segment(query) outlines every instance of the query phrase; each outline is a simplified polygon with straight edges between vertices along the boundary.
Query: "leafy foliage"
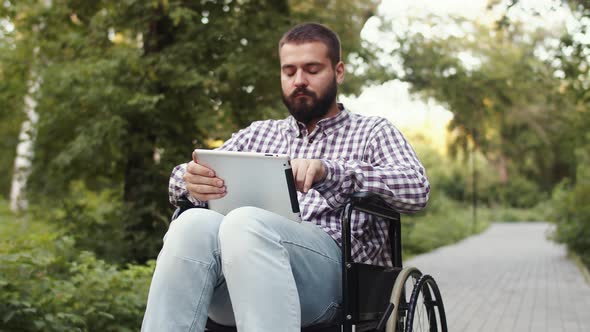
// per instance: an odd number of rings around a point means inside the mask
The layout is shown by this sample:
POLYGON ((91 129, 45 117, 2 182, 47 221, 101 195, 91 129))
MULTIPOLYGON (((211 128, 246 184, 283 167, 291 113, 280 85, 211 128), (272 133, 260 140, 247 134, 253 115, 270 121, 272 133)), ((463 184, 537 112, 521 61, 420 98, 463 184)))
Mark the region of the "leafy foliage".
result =
MULTIPOLYGON (((75 248, 73 238, 46 223, 19 219, 12 216, 5 211, 0 211, 0 232, 4 235, 0 244, 0 331, 136 331, 144 311, 148 287, 154 266, 153 261, 146 265, 128 265, 123 268, 108 264, 86 251, 80 252, 75 248)), ((5 210, 6 202, 0 202, 1 209, 5 210)))
MULTIPOLYGON (((460 176, 460 181, 454 182, 455 178, 450 179, 451 174, 459 174, 464 170, 464 166, 452 159, 437 152, 428 141, 417 137, 409 137, 415 149, 427 172, 431 185, 431 191, 429 201, 426 209, 417 214, 402 217, 402 231, 403 255, 406 257, 427 252, 436 248, 456 242, 472 234, 481 232, 489 225, 490 217, 489 212, 479 218, 476 224, 473 218, 472 207, 464 200, 458 200, 451 196, 459 191, 465 195, 468 191, 469 184, 465 172, 460 176)), ((487 209, 479 207, 479 213, 487 209)))
MULTIPOLYGON (((527 35, 521 27, 514 25, 511 30, 495 30, 466 20, 456 19, 455 24, 467 30, 464 35, 437 37, 426 37, 421 34, 402 36, 400 44, 404 46, 395 51, 403 60, 405 70, 403 79, 411 83, 414 91, 443 103, 453 112, 454 116, 449 126, 452 135, 451 152, 466 151, 477 148, 496 169, 503 184, 510 182, 512 174, 521 174, 535 182, 541 189, 548 190, 571 170, 571 149, 564 149, 559 138, 566 126, 565 115, 574 111, 573 104, 561 87, 561 81, 554 76, 555 68, 535 56, 535 52, 551 35, 541 30, 527 35)), ((435 29, 438 19, 426 23, 435 29)))
POLYGON ((406 257, 423 253, 428 252, 437 248, 457 242, 469 236, 480 232, 486 229, 490 221, 490 215, 485 207, 478 209, 479 217, 476 223, 472 217, 472 210, 470 206, 464 202, 460 202, 450 199, 442 192, 433 192, 430 201, 429 205, 424 212, 416 215, 406 216, 402 217, 402 231, 403 255, 406 257))
POLYGON ((0 178, 0 197, 8 198, 12 178, 16 148, 18 141, 19 127, 24 118, 23 110, 24 95, 26 91, 26 84, 28 76, 28 67, 30 59, 27 53, 19 49, 14 49, 12 43, 15 37, 14 31, 8 29, 0 14, 0 125, 0 174, 4 174, 0 178))
POLYGON ((568 247, 579 255, 583 263, 590 268, 590 206, 588 203, 588 197, 590 197, 590 135, 586 135, 587 144, 576 151, 576 155, 578 158, 578 167, 576 175, 576 182, 572 185, 572 181, 566 181, 556 188, 553 198, 555 210, 553 216, 557 223, 556 238, 559 242, 565 243, 568 247))
MULTIPOLYGON (((566 244, 568 248, 580 256, 581 260, 586 266, 590 268, 590 211, 587 203, 590 192, 590 170, 588 166, 590 159, 588 152, 590 148, 590 138, 587 133, 590 129, 590 118, 588 111, 590 104, 589 84, 590 57, 587 51, 590 46, 588 39, 580 36, 587 36, 590 26, 590 2, 583 0, 564 0, 561 2, 568 5, 577 22, 561 35, 559 42, 559 50, 554 53, 553 63, 563 78, 561 87, 573 104, 575 112, 567 112, 561 120, 565 123, 564 130, 557 138, 561 143, 560 147, 569 152, 569 161, 574 167, 567 173, 567 177, 553 190, 552 207, 552 216, 557 224, 555 239, 566 244)), ((503 19, 506 24, 510 26, 510 20, 503 19)), ((509 10, 504 17, 508 17, 509 10)), ((517 0, 512 4, 518 4, 517 0)))
MULTIPOLYGON (((378 1, 342 0, 139 1, 9 0, 0 3, 0 195, 7 195, 24 98, 32 72, 42 78, 41 89, 35 97, 41 117, 35 149, 34 171, 29 183, 35 212, 18 218, 0 209, 0 331, 137 331, 143 313, 153 262, 171 211, 167 205, 166 184, 171 167, 188 159, 192 148, 207 146, 256 119, 284 117, 279 96, 277 41, 283 31, 295 23, 312 20, 328 24, 341 34, 344 53, 354 65, 361 58, 366 65, 350 68, 343 93, 356 93, 362 84, 386 79, 391 73, 377 64, 374 45, 364 45, 358 33, 375 9, 378 1), (124 262, 149 262, 145 265, 128 265, 124 262)), ((578 31, 557 35, 542 30, 527 35, 517 22, 502 21, 494 30, 471 22, 458 22, 473 29, 473 35, 431 39, 423 35, 403 35, 397 53, 404 61, 404 79, 412 84, 415 91, 444 103, 454 112, 452 152, 465 156, 476 147, 478 202, 493 207, 478 209, 478 224, 474 224, 468 202, 474 195, 471 176, 463 163, 448 160, 423 144, 417 147, 433 185, 430 204, 423 213, 403 219, 404 255, 413 255, 447 244, 484 229, 490 220, 533 219, 547 212, 537 204, 535 210, 497 208, 497 202, 528 208, 545 199, 545 192, 564 178, 570 178, 553 192, 554 217, 558 222, 556 238, 578 253, 590 266, 590 213, 587 208, 590 138, 581 133, 590 131, 587 45, 572 36, 588 29, 581 24, 578 31), (534 54, 549 38, 558 38, 561 44, 550 60, 541 60, 534 54), (464 58, 477 59, 470 64, 464 58)), ((573 1, 577 17, 589 17, 587 1, 573 1)))
MULTIPOLYGON (((71 1, 8 1, 0 4, 0 17, 6 17, 14 26, 14 35, 20 35, 10 42, 11 52, 6 58, 17 58, 17 53, 27 55, 32 61, 23 64, 20 76, 11 74, 16 84, 25 85, 31 71, 36 72, 43 81, 36 97, 40 117, 31 177, 28 188, 31 201, 45 209, 55 210, 52 215, 66 212, 67 218, 57 218, 61 223, 95 219, 99 205, 87 205, 73 195, 71 189, 81 183, 88 196, 102 197, 108 192, 113 203, 113 213, 99 218, 122 231, 111 236, 122 256, 100 256, 112 260, 143 261, 156 256, 170 213, 166 192, 171 167, 189 159, 192 148, 208 146, 209 142, 227 138, 231 133, 257 119, 285 117, 280 96, 277 47, 280 36, 291 25, 304 21, 318 21, 333 27, 342 37, 344 55, 364 60, 366 66, 375 67, 377 62, 370 47, 363 48, 359 31, 375 10, 378 0, 282 1, 258 0, 232 1, 71 1)), ((357 92, 365 76, 352 74, 347 77, 346 93, 357 92)), ((9 117, 13 125, 23 120, 17 104, 9 117)), ((1 83, 12 94, 22 99, 23 91, 1 83)), ((15 130, 6 134, 10 137, 6 150, 15 147, 15 130)), ((88 243, 80 232, 76 244, 88 243)), ((0 58, 0 69, 10 64, 0 58)), ((106 253, 100 246, 95 248, 98 254, 106 253)), ((8 97, 0 94, 0 100, 7 103, 8 97)), ((7 164, 12 162, 14 156, 8 155, 7 164)))

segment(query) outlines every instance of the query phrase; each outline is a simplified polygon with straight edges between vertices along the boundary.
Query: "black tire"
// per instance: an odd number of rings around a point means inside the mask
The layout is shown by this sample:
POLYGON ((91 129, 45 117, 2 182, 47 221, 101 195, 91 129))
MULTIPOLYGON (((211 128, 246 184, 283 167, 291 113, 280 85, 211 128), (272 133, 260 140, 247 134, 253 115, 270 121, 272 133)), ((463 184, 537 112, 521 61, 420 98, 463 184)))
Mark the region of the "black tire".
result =
POLYGON ((439 289, 434 279, 429 275, 423 275, 416 284, 411 295, 408 310, 408 318, 407 316, 404 332, 447 332, 447 325, 443 302, 439 289))

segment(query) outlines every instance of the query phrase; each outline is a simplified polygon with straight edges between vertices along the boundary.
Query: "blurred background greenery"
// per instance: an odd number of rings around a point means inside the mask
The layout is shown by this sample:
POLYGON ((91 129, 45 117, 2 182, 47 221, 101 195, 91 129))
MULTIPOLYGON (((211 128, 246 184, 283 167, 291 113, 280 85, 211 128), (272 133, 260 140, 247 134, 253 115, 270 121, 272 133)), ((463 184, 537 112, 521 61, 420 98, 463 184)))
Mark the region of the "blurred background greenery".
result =
POLYGON ((427 169, 433 188, 429 206, 421 213, 403 218, 404 257, 425 252, 484 230, 490 221, 550 220, 556 223, 555 239, 564 243, 590 267, 590 182, 589 49, 590 1, 553 1, 556 10, 568 11, 577 23, 562 29, 530 29, 511 14, 520 7, 519 1, 489 1, 488 10, 495 14, 492 24, 463 17, 425 16, 411 20, 425 28, 420 32, 398 31, 396 23, 379 13, 380 0, 204 0, 200 1, 170 0, 4 0, 0 6, 0 331, 137 331, 140 324, 154 263, 172 211, 167 199, 167 181, 172 167, 188 159, 193 148, 214 146, 255 119, 286 117, 280 99, 277 40, 288 27, 307 20, 327 24, 341 35, 348 73, 341 94, 356 96, 366 87, 393 80, 407 82, 416 97, 435 101, 453 113, 444 144, 422 130, 407 133, 427 169), (15 212, 9 210, 12 178, 28 172, 15 168, 19 135, 33 108, 38 119, 25 134, 34 137, 26 193, 28 208, 15 212), (378 21, 383 38, 375 43, 361 37, 361 31, 369 20, 378 21), (442 21, 462 28, 464 33, 431 34, 442 29, 442 21), (384 55, 397 60, 399 69, 381 60, 384 55))

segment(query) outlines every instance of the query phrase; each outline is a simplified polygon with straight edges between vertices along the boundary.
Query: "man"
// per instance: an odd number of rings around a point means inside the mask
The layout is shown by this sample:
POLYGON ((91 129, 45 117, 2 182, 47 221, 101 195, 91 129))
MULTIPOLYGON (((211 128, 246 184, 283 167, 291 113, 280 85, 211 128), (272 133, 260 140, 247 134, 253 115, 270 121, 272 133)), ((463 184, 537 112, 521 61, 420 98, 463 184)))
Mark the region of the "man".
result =
MULTIPOLYGON (((280 39, 279 46, 282 98, 291 115, 283 120, 259 121, 233 135, 220 149, 225 150, 288 154, 291 158, 303 222, 296 223, 268 211, 251 207, 238 208, 225 216, 206 209, 189 209, 172 223, 166 236, 153 278, 142 331, 203 331, 208 317, 222 325, 236 325, 240 332, 269 331, 294 332, 305 326, 333 320, 338 315, 341 296, 340 214, 348 196, 357 191, 377 192, 389 203, 402 212, 417 211, 426 205, 430 188, 424 169, 411 147, 397 129, 384 119, 353 114, 336 102, 337 86, 344 80, 344 65, 340 57, 340 41, 334 32, 321 24, 307 23, 293 27, 280 39)), ((200 165, 196 155, 191 162, 175 167, 170 180, 170 200, 174 205, 183 196, 201 208, 208 201, 224 197, 226 189, 222 179, 216 177, 215 171, 200 165)), ((358 212, 353 219, 353 256, 356 261, 382 265, 391 265, 386 222, 358 212)))

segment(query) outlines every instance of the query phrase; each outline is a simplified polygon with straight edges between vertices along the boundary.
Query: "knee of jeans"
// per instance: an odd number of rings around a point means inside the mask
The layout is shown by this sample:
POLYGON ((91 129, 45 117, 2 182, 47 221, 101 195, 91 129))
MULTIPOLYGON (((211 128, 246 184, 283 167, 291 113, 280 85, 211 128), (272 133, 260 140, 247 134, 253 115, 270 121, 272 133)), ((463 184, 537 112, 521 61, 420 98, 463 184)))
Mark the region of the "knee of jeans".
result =
POLYGON ((187 210, 171 223, 170 227, 164 238, 164 247, 169 253, 177 256, 190 257, 195 253, 202 251, 207 251, 212 252, 218 249, 218 235, 220 223, 223 216, 215 212, 205 209, 196 208, 187 210))
POLYGON ((233 254, 242 256, 263 245, 273 241, 278 243, 281 239, 273 230, 268 220, 260 217, 265 211, 255 207, 242 207, 234 210, 227 214, 221 223, 219 231, 219 241, 222 252, 222 258, 230 259, 233 254))

